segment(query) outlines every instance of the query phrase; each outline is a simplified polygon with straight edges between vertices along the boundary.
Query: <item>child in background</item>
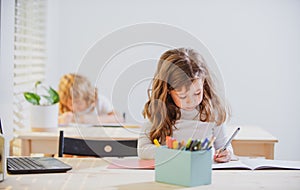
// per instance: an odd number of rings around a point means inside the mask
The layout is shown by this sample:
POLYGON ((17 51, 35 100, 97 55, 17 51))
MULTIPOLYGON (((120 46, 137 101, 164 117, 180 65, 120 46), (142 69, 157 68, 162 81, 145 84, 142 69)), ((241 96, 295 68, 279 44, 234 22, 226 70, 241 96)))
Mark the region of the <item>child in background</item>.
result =
POLYGON ((88 124, 114 123, 123 121, 123 119, 115 114, 111 104, 106 97, 99 95, 96 88, 93 87, 90 82, 86 77, 76 74, 66 74, 60 79, 59 86, 59 94, 60 98, 59 111, 59 124, 81 123, 88 124))
POLYGON ((153 143, 154 139, 158 140, 160 144, 165 144, 166 136, 171 136, 179 141, 183 140, 187 141, 189 137, 202 139, 204 135, 217 137, 214 143, 215 152, 214 157, 215 162, 226 162, 230 161, 233 151, 231 145, 224 151, 221 151, 227 140, 224 130, 224 123, 228 116, 227 108, 217 92, 210 73, 204 60, 197 52, 191 49, 180 48, 167 51, 160 57, 152 85, 151 94, 149 94, 149 99, 145 105, 143 115, 150 120, 144 124, 141 135, 138 140, 138 154, 141 159, 153 159, 156 147, 153 143), (192 120, 202 123, 194 130, 192 125, 181 125, 186 121, 188 122, 192 120), (203 134, 197 136, 197 131, 203 134), (209 127, 204 129, 203 124, 209 127))

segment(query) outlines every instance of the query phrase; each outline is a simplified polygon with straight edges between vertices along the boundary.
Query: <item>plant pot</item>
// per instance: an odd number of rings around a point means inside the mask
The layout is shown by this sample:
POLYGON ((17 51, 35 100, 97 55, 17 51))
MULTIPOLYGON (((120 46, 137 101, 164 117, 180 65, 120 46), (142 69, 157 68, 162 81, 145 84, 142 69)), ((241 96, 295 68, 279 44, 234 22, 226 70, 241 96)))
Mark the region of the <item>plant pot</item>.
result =
POLYGON ((30 122, 31 130, 36 132, 55 131, 57 130, 58 124, 58 104, 54 104, 54 105, 47 106, 43 106, 31 105, 30 122))

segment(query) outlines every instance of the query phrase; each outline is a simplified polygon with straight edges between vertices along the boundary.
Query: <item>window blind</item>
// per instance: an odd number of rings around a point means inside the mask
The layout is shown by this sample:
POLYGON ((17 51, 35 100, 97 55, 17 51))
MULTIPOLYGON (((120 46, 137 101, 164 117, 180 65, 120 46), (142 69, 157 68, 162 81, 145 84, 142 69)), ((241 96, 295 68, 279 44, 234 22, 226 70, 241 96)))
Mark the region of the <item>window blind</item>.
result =
POLYGON ((45 69, 47 57, 46 56, 46 20, 47 0, 15 0, 14 36, 14 59, 13 82, 14 99, 13 112, 13 117, 14 129, 20 129, 29 128, 30 104, 24 99, 23 92, 32 90, 35 82, 39 80, 42 81, 45 79, 45 69))

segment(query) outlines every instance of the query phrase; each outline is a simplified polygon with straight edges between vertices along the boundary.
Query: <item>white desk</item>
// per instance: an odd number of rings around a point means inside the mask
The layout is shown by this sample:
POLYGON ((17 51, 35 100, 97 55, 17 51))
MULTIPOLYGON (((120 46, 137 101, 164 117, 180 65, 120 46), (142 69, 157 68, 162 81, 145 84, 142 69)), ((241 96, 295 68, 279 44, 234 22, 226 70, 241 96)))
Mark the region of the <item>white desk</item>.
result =
MULTIPOLYGON (((21 151, 20 155, 26 156, 32 153, 57 154, 58 150, 58 142, 59 130, 64 130, 65 136, 76 137, 84 137, 88 139, 137 139, 140 132, 140 128, 130 128, 86 127, 62 127, 53 132, 16 132, 14 138, 21 141, 21 151)), ((268 132, 259 127, 253 126, 240 126, 241 130, 232 142, 233 147, 236 155, 240 156, 244 156, 263 157, 270 159, 274 159, 274 144, 279 141, 268 132)), ((230 127, 230 125, 226 130, 229 137, 236 128, 237 127, 230 127)))
MULTIPOLYGON (((19 175, 7 175, 5 181, 0 184, 0 189, 31 189, 29 190, 42 189, 62 189, 66 190, 73 189, 110 189, 108 190, 117 189, 124 190, 128 189, 133 190, 137 189, 150 190, 156 189, 160 190, 177 189, 184 189, 184 187, 155 182, 154 177, 154 170, 137 170, 115 169, 106 169, 108 163, 100 158, 62 158, 63 161, 73 166, 72 170, 66 173, 54 174, 41 174, 19 175)), ((257 171, 235 170, 213 170, 212 175, 212 185, 199 186, 186 189, 211 189, 250 190, 257 189, 272 190, 276 189, 280 190, 284 189, 289 190, 300 190, 300 170, 263 170, 257 171)))

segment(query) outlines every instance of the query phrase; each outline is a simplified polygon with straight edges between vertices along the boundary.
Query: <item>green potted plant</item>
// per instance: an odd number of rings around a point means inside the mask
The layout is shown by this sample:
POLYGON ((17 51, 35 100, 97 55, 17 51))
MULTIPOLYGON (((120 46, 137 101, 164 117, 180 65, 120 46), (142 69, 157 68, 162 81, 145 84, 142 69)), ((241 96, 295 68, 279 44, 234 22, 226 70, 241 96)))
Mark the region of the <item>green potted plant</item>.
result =
POLYGON ((27 101, 34 105, 51 105, 55 104, 59 102, 59 95, 57 91, 56 91, 51 87, 46 87, 44 84, 43 86, 41 81, 37 81, 34 86, 34 92, 24 92, 24 96, 27 101), (43 88, 43 89, 49 94, 45 95, 38 94, 39 86, 43 88), (43 98, 47 101, 41 101, 41 100, 43 98))
POLYGON ((31 91, 24 92, 24 96, 27 101, 31 104, 30 109, 30 124, 32 131, 51 131, 56 130, 56 129, 58 125, 58 110, 59 96, 58 92, 54 90, 51 86, 44 85, 41 81, 37 81, 34 86, 33 90, 31 91))

